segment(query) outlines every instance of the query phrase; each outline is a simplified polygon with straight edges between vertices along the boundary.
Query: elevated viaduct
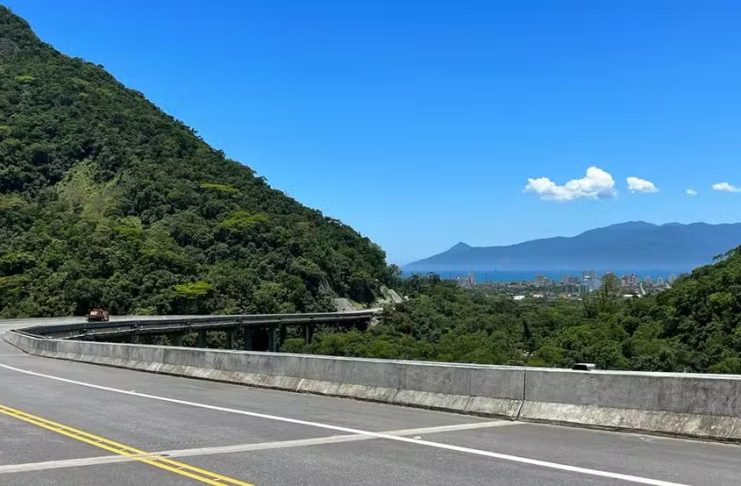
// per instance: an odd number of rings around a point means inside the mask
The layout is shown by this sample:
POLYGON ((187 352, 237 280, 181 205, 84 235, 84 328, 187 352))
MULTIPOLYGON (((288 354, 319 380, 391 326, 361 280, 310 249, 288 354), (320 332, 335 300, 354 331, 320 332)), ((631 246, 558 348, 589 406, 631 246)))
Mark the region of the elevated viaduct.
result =
POLYGON ((231 349, 238 344, 240 349, 248 351, 278 351, 291 328, 306 342, 310 342, 316 325, 322 325, 337 328, 355 328, 363 330, 380 314, 381 308, 355 311, 316 313, 241 315, 218 316, 114 316, 108 322, 88 322, 82 318, 67 318, 60 322, 51 319, 16 321, 24 333, 48 338, 150 344, 155 337, 165 337, 169 344, 182 347, 184 337, 194 333, 197 337, 197 347, 206 347, 209 332, 220 331, 224 333, 224 348, 231 349), (239 336, 239 343, 235 343, 235 335, 239 336))

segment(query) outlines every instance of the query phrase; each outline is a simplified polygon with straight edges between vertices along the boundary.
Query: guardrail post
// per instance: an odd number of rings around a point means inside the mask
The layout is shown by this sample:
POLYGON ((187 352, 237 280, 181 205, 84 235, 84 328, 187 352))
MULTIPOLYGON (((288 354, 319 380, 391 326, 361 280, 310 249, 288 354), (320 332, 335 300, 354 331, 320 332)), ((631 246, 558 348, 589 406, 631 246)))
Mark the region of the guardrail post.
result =
POLYGON ((205 348, 207 344, 207 331, 205 330, 199 330, 198 333, 197 343, 197 347, 201 348, 205 348))

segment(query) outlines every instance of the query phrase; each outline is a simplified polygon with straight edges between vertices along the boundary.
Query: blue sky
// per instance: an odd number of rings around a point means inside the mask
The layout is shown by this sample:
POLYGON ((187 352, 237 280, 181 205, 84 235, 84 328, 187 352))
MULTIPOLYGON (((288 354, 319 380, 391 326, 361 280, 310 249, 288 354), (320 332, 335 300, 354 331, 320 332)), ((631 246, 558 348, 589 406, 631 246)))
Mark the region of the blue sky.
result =
POLYGON ((705 221, 713 223, 741 221, 741 192, 728 192, 741 186, 741 6, 735 1, 438 1, 132 1, 121 2, 30 0, 2 1, 27 20, 41 37, 65 53, 95 62, 198 131, 208 142, 265 176, 274 187, 347 223, 385 247, 391 262, 405 263, 446 249, 461 240, 473 245, 507 244, 539 237, 571 235, 593 227, 639 219, 657 223, 705 221), (634 188, 650 189, 649 180, 659 192, 630 192, 627 177, 640 178, 634 188))

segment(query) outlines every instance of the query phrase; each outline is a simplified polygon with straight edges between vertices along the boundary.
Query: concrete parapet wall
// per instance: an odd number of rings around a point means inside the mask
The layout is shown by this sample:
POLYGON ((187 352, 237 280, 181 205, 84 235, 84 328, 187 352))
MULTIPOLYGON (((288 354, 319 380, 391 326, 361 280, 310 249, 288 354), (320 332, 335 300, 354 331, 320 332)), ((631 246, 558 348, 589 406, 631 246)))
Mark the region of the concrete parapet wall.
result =
POLYGON ((673 373, 654 373, 536 369, 528 368, 525 385, 525 401, 520 416, 521 420, 544 421, 630 430, 643 430, 661 433, 732 440, 741 440, 741 375, 708 375, 673 373))
POLYGON ((524 369, 518 368, 471 365, 450 365, 433 363, 254 352, 46 339, 10 331, 5 337, 7 341, 29 354, 153 372, 230 382, 256 386, 345 397, 404 405, 472 413, 516 419, 523 402, 524 369))
POLYGON ((15 332, 5 334, 5 340, 30 354, 140 370, 302 392, 306 392, 522 420, 741 441, 741 376, 560 370, 531 368, 350 358, 76 341, 39 338, 15 332))

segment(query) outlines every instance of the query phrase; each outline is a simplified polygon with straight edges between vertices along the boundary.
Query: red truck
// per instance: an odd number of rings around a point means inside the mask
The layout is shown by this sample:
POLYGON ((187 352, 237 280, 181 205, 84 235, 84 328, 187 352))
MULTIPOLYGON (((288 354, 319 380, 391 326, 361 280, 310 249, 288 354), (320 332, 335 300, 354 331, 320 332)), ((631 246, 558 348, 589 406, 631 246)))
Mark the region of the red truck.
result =
POLYGON ((101 321, 105 322, 109 321, 110 316, 108 311, 99 308, 95 308, 91 310, 86 315, 87 321, 90 322, 97 321, 101 321))

